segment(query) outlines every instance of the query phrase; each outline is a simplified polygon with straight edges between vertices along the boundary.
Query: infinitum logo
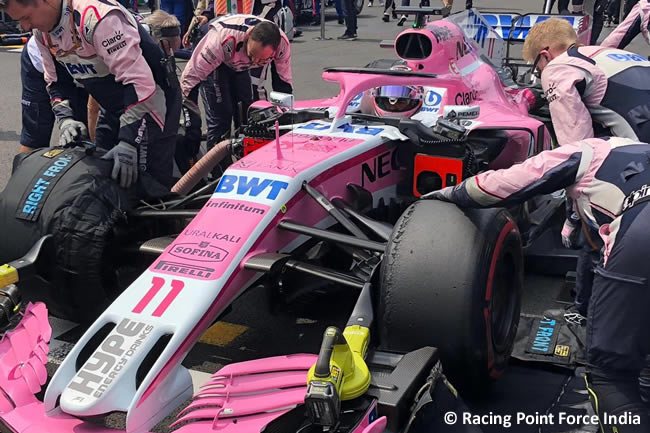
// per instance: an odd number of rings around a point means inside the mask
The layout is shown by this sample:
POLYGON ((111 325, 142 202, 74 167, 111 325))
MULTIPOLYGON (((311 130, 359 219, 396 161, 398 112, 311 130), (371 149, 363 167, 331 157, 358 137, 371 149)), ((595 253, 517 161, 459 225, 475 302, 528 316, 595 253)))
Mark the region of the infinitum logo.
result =
POLYGON ((213 200, 208 202, 206 206, 210 208, 217 208, 230 209, 245 212, 262 215, 264 215, 266 211, 264 209, 252 206, 249 206, 242 203, 233 203, 228 201, 218 200, 213 200))

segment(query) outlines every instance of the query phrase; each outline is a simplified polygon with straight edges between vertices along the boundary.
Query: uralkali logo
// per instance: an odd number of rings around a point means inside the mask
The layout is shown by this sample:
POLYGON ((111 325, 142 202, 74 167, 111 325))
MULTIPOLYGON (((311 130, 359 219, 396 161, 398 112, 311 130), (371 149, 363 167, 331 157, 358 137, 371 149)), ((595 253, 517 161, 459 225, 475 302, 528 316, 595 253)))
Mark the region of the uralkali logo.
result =
POLYGON ((228 252, 225 250, 216 246, 212 245, 208 242, 198 242, 200 243, 185 242, 185 243, 174 244, 169 254, 175 257, 191 261, 212 263, 221 262, 228 256, 228 252))

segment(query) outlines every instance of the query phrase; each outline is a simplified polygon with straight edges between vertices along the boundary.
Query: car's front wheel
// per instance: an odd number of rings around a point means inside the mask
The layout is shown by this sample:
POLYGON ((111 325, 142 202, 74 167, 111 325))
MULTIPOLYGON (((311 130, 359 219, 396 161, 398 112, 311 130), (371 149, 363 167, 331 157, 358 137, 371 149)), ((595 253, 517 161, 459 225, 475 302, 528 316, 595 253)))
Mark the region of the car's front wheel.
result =
POLYGON ((519 319, 523 281, 523 255, 520 234, 514 221, 507 211, 502 209, 474 209, 462 210, 452 204, 436 201, 418 201, 407 209, 396 224, 382 263, 380 291, 378 301, 378 316, 382 350, 406 352, 425 346, 433 346, 439 348, 444 368, 457 384, 475 384, 499 377, 503 372, 512 351, 519 319))

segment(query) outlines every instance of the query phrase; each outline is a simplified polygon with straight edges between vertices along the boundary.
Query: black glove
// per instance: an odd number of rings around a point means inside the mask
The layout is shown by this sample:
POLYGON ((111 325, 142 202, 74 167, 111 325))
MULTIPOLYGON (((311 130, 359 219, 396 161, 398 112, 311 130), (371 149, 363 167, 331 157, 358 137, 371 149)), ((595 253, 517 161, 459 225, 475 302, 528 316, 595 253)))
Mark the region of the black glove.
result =
POLYGON ((439 190, 428 193, 421 196, 421 199, 431 199, 449 202, 452 202, 451 196, 454 186, 449 186, 439 190))

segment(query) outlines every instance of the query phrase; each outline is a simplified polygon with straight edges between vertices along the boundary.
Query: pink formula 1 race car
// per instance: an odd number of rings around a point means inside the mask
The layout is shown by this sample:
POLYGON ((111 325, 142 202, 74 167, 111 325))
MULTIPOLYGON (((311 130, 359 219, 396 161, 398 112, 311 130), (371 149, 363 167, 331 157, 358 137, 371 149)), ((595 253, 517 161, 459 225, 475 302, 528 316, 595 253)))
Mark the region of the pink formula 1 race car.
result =
MULTIPOLYGON (((430 387, 445 380, 440 367, 462 389, 499 378, 507 365, 518 325, 523 279, 523 246, 531 242, 548 215, 558 208, 557 201, 534 202, 522 208, 463 211, 448 203, 416 200, 419 196, 484 170, 511 166, 551 146, 551 137, 543 122, 528 114, 537 103, 531 90, 504 83, 491 61, 503 55, 503 41, 474 11, 427 23, 425 17, 442 13, 440 8, 417 9, 416 26, 401 33, 393 43, 400 62, 378 62, 366 68, 330 68, 322 78, 340 84, 340 93, 331 99, 294 102, 290 95, 273 94, 271 105, 260 104, 251 112, 244 139, 230 143, 231 151, 247 154, 227 168, 213 191, 180 234, 143 246, 160 254, 89 327, 48 382, 46 364, 50 331, 44 304, 29 304, 18 323, 0 343, 0 432, 109 432, 96 421, 115 412, 126 413, 126 432, 145 432, 185 403, 170 429, 179 432, 305 432, 328 431, 363 433, 411 431, 430 387), (359 294, 345 329, 327 328, 318 355, 298 354, 226 365, 193 397, 191 376, 181 362, 203 333, 248 287, 265 284, 275 297, 286 297, 309 284, 322 288, 335 283, 359 294), (403 99, 416 103, 405 111, 389 110, 403 99), (477 30, 485 33, 477 43, 477 30)), ((4 293, 2 311, 9 316, 14 309, 13 293, 31 274, 45 238, 24 258, 0 268, 4 293)))

